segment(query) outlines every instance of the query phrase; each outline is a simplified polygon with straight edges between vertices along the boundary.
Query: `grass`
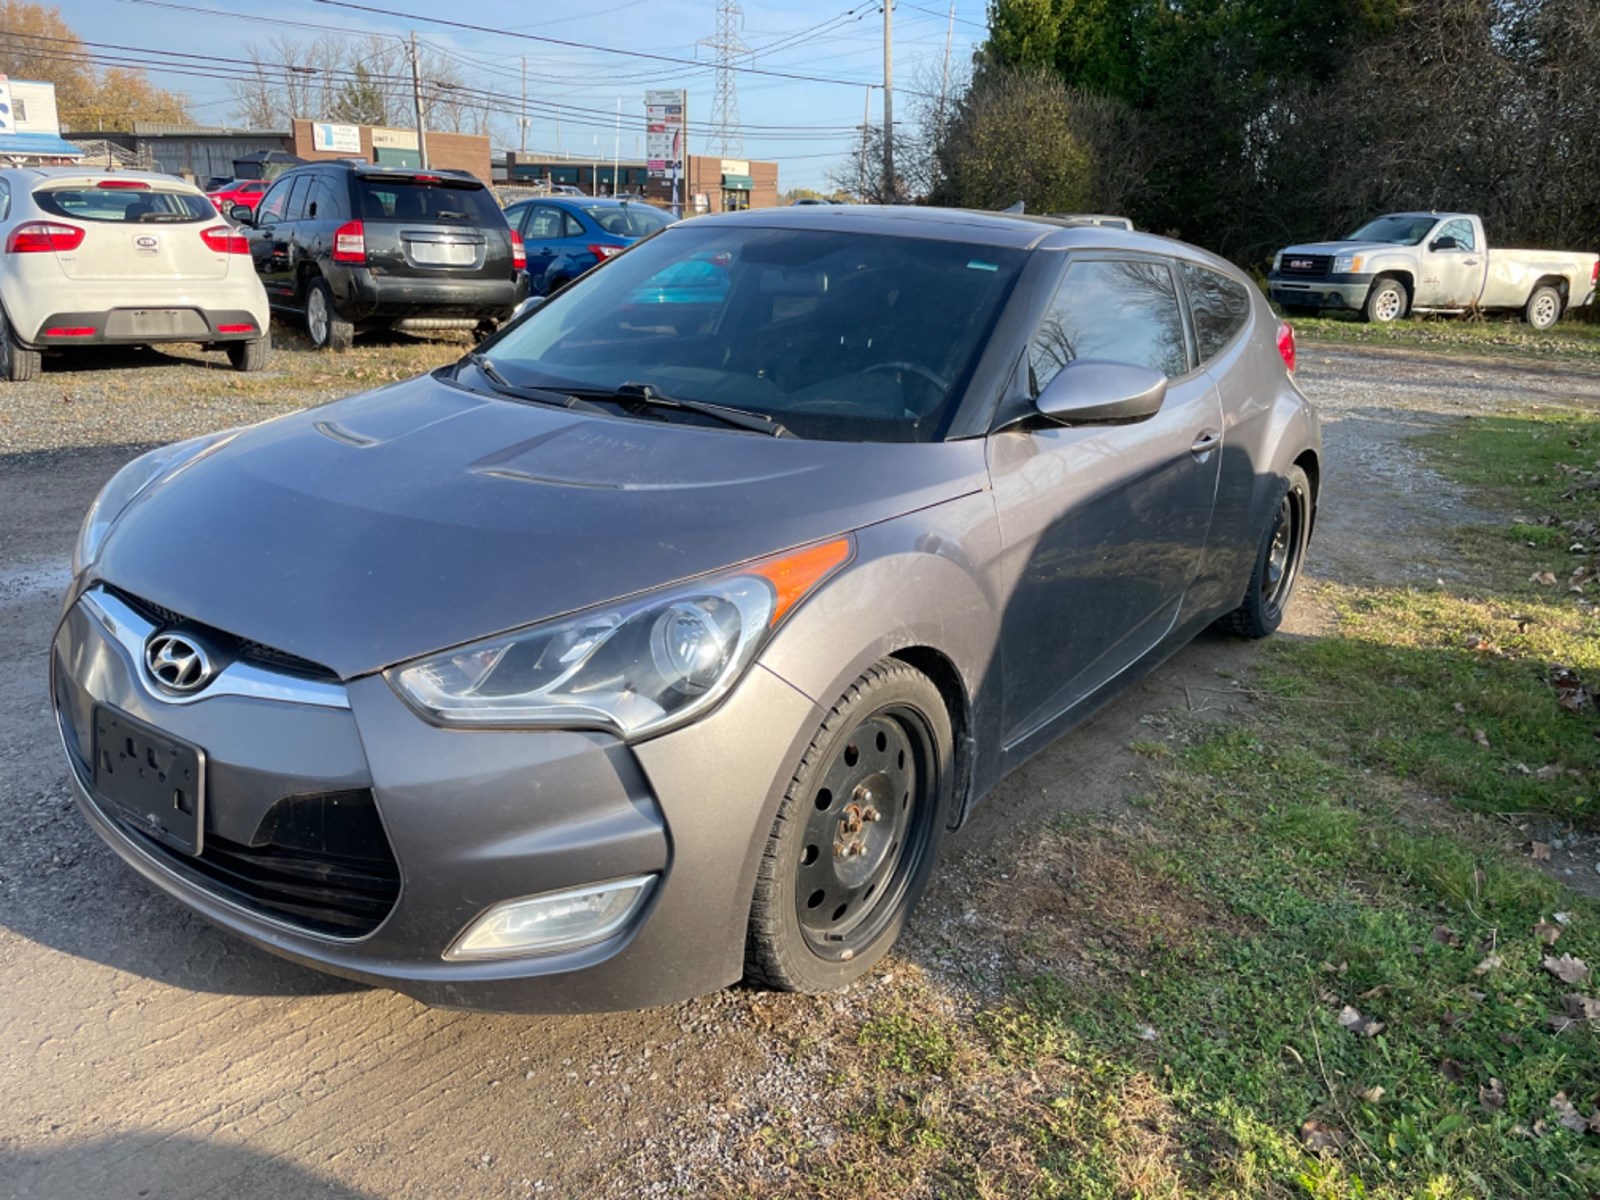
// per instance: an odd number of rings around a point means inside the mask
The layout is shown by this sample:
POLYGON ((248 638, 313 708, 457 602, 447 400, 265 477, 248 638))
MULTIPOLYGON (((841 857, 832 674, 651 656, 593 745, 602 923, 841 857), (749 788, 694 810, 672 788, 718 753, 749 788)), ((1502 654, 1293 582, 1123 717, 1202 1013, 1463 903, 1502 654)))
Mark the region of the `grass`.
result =
POLYGON ((1464 561, 1470 587, 1421 591, 1323 586, 1317 598, 1334 616, 1328 636, 1273 644, 1253 683, 1265 712, 1242 723, 1181 725, 1128 746, 1144 763, 1149 790, 1132 817, 1062 817, 1018 848, 1016 860, 965 902, 980 918, 953 942, 957 958, 1000 961, 984 987, 953 993, 911 964, 895 964, 897 983, 864 1000, 828 1042, 829 1090, 814 1107, 844 1116, 823 1140, 791 1114, 773 1114, 764 1133, 782 1166, 724 1186, 739 1195, 1091 1198, 1211 1197, 1590 1197, 1600 1190, 1600 1021, 1557 1029, 1574 997, 1600 997, 1600 983, 1562 983, 1542 964, 1568 953, 1600 969, 1600 909, 1507 849, 1501 814, 1546 814, 1590 829, 1599 825, 1600 717, 1563 710, 1549 673, 1558 664, 1600 681, 1600 626, 1573 594, 1529 581, 1530 573, 1568 566, 1566 522, 1600 518, 1574 467, 1600 459, 1600 423, 1566 414, 1531 420, 1465 421, 1427 443, 1434 464, 1472 487, 1479 504, 1523 519, 1459 535, 1485 547, 1464 561), (1562 1126, 1590 1117, 1594 1133, 1562 1126))
POLYGON ((1536 332, 1518 319, 1502 317, 1417 316, 1386 325, 1369 324, 1352 315, 1292 318, 1292 323, 1300 341, 1322 343, 1344 343, 1460 353, 1531 355, 1587 360, 1600 359, 1600 325, 1566 320, 1544 333, 1536 332))

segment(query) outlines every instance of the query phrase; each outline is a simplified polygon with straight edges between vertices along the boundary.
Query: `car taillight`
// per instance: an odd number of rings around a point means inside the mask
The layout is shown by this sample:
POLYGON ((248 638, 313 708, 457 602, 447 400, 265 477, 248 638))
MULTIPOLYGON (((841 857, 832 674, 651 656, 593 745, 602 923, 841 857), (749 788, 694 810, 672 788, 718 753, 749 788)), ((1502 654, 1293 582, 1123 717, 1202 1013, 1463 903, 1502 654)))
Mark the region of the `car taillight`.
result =
POLYGON ((1592 266, 1591 281, 1592 285, 1600 285, 1600 259, 1592 266))
POLYGON ((332 260, 337 263, 364 264, 366 260, 366 251, 364 237, 364 226, 360 220, 346 222, 335 231, 334 238, 332 260))
POLYGON ((598 244, 592 244, 587 247, 590 253, 602 261, 621 253, 624 247, 614 245, 598 244))
POLYGON ((201 230, 200 237, 209 250, 221 254, 231 254, 248 255, 250 251, 248 238, 225 225, 217 225, 201 230))
POLYGON ((512 259, 514 269, 519 270, 524 269, 526 265, 526 253, 524 243, 518 232, 511 231, 512 259))
POLYGON ((1296 365, 1296 346, 1293 328, 1286 322, 1281 322, 1277 336, 1277 348, 1290 373, 1294 372, 1296 365))
POLYGON ((42 221, 23 223, 14 229, 7 240, 6 249, 8 253, 19 253, 64 252, 76 250, 83 242, 87 232, 82 228, 61 223, 42 221))
POLYGON ((146 181, 126 179, 109 179, 96 182, 96 187, 101 189, 114 190, 150 190, 150 186, 146 181))

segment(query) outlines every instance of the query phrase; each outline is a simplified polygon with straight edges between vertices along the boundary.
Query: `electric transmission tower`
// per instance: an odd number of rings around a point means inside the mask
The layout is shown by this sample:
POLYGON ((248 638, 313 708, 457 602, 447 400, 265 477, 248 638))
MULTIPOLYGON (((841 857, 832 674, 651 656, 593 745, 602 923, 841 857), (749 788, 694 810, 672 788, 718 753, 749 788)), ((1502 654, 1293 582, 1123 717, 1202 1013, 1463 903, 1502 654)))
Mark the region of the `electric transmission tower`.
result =
POLYGON ((735 69, 738 56, 750 53, 749 47, 742 41, 743 14, 739 0, 718 0, 716 36, 700 42, 717 52, 717 83, 712 115, 708 152, 724 157, 741 157, 743 150, 735 69))

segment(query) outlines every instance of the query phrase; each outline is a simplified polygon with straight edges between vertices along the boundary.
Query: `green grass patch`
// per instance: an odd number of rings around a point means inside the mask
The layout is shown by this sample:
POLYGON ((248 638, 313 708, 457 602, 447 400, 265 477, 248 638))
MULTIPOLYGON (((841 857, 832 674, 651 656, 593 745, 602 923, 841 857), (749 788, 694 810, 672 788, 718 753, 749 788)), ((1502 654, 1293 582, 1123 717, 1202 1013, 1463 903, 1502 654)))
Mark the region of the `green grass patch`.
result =
POLYGON ((1600 359, 1600 326, 1568 321, 1540 334, 1515 318, 1415 317, 1385 325, 1369 324, 1352 314, 1348 316, 1295 317, 1291 319, 1298 339, 1304 342, 1346 344, 1504 356, 1508 354, 1586 360, 1600 359))

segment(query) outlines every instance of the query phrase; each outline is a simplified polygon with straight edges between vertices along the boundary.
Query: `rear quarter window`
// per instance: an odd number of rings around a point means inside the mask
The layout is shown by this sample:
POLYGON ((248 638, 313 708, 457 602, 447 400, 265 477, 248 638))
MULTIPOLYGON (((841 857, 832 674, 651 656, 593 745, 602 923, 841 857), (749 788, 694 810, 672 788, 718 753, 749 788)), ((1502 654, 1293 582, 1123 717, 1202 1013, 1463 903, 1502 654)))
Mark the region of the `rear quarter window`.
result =
POLYGON ((203 195, 152 189, 87 187, 47 188, 34 193, 35 201, 44 212, 79 221, 117 223, 184 223, 214 220, 217 215, 216 207, 203 195))
POLYGON ((356 186, 363 220, 376 222, 397 221, 413 221, 434 224, 464 224, 478 226, 504 226, 506 218, 488 190, 478 184, 415 182, 409 179, 359 178, 356 186))
POLYGON ((1225 348, 1248 322, 1251 309, 1249 290, 1245 285, 1219 272, 1188 262, 1180 262, 1179 266, 1189 301, 1202 363, 1208 361, 1225 348))

